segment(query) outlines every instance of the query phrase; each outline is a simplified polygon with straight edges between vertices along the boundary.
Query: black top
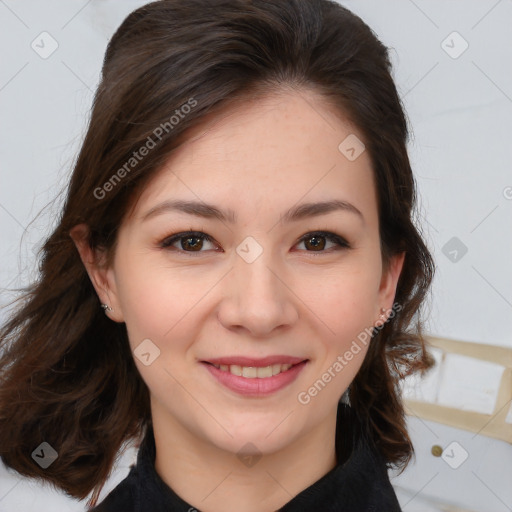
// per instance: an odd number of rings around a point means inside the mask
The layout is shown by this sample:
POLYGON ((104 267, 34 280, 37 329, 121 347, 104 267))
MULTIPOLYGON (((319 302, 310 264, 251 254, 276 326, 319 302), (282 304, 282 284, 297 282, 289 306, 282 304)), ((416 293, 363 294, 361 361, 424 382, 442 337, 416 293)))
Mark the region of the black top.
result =
MULTIPOLYGON (((357 433, 358 429, 352 428, 355 420, 350 407, 340 402, 338 409, 336 439, 337 465, 317 481, 294 497, 278 511, 283 512, 307 512, 311 511, 334 512, 402 512, 389 479, 385 462, 376 449, 370 449, 370 445, 357 433)), ((90 512, 182 512, 201 511, 188 504, 173 491, 160 477, 154 468, 155 456, 155 443, 152 427, 148 429, 139 449, 136 465, 132 466, 129 475, 96 507, 90 512)))

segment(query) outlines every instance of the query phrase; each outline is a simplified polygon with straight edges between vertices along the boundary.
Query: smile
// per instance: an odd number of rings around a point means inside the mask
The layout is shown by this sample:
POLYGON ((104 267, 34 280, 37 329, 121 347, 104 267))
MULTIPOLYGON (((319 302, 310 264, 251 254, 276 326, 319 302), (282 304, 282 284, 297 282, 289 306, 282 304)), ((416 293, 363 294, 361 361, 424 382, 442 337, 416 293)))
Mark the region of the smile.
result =
POLYGON ((290 385, 299 375, 309 362, 309 360, 302 360, 296 357, 296 362, 290 362, 282 363, 274 362, 270 365, 268 360, 263 363, 259 360, 256 364, 265 364, 265 366, 249 366, 248 364, 255 364, 254 362, 247 362, 243 361, 246 364, 225 364, 230 361, 219 362, 214 362, 202 361, 201 363, 217 383, 235 393, 241 395, 257 397, 262 397, 270 395, 290 385))

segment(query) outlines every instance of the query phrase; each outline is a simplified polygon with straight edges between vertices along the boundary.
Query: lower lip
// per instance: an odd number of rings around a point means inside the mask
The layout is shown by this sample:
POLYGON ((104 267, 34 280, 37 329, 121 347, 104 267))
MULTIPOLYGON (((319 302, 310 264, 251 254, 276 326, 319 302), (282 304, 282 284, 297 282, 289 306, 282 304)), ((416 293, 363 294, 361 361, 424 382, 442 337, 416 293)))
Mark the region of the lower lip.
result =
POLYGON ((208 363, 202 363, 213 376, 222 384, 233 391, 243 395, 256 396, 266 396, 278 391, 291 383, 297 378, 299 374, 306 365, 307 360, 293 366, 286 371, 274 376, 265 378, 248 378, 234 375, 228 371, 223 371, 208 363))

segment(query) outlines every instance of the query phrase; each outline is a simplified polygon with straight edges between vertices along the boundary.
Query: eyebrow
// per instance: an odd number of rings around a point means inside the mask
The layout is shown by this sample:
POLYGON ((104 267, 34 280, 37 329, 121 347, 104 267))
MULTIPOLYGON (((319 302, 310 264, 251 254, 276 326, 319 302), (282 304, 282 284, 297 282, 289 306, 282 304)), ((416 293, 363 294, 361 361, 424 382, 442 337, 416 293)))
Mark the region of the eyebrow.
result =
MULTIPOLYGON (((231 224, 236 223, 236 213, 229 209, 225 211, 213 205, 202 202, 178 200, 168 200, 157 205, 152 208, 142 216, 142 222, 158 215, 170 212, 180 212, 203 218, 215 219, 231 224)), ((329 201, 310 203, 304 203, 293 207, 282 215, 281 220, 285 222, 292 222, 311 217, 323 215, 337 211, 344 211, 357 215, 364 222, 364 217, 360 210, 350 203, 343 200, 329 200, 329 201)))

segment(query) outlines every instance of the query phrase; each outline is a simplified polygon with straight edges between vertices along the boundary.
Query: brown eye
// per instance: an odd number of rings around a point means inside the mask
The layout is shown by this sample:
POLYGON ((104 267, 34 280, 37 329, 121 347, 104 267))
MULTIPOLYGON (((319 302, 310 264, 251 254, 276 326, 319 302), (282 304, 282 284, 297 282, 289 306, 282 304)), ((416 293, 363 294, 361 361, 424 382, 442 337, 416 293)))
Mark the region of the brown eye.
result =
POLYGON ((182 232, 167 238, 161 242, 160 246, 163 248, 184 252, 205 252, 203 250, 205 242, 214 245, 213 240, 209 235, 201 232, 182 232), (179 243, 178 247, 175 246, 179 243))
POLYGON ((200 250, 202 248, 203 244, 203 240, 201 237, 194 236, 190 237, 181 238, 181 245, 184 250, 186 250, 190 249, 194 251, 200 250))
POLYGON ((325 248, 326 242, 326 237, 314 235, 304 240, 305 244, 305 245, 308 249, 311 248, 316 251, 317 250, 322 250, 325 248))
MULTIPOLYGON (((316 232, 312 233, 305 234, 300 240, 299 243, 303 243, 308 252, 332 252, 324 250, 328 242, 334 244, 335 250, 351 248, 347 241, 335 234, 328 232, 316 232)), ((331 245, 328 249, 332 249, 331 245)))

